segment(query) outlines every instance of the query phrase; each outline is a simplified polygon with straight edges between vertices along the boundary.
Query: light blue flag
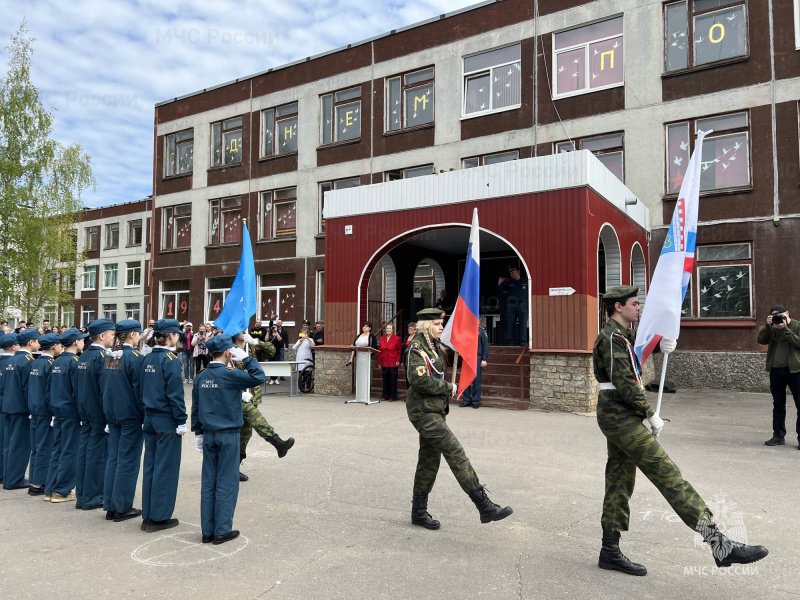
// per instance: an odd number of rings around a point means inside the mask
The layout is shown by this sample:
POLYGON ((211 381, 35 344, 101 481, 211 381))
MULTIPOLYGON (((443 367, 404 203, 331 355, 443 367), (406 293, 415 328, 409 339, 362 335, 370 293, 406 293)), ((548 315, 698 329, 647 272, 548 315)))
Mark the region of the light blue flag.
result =
POLYGON ((214 322, 215 326, 228 335, 232 336, 247 329, 251 318, 256 314, 257 302, 257 287, 253 253, 248 230, 244 223, 243 236, 243 248, 238 271, 234 281, 224 303, 223 310, 214 322))

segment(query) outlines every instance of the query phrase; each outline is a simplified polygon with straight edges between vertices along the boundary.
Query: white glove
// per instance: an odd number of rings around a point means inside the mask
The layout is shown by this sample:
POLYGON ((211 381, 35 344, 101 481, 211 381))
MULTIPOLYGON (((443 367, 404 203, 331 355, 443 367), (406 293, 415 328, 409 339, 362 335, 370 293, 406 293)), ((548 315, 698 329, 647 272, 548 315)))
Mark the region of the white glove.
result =
POLYGON ((668 338, 662 338, 660 342, 660 349, 662 353, 667 354, 675 350, 677 345, 677 340, 668 338))
POLYGON ((32 420, 32 415, 29 414, 28 418, 30 419, 28 420, 32 420))
POLYGON ((204 435, 200 434, 195 436, 195 447, 196 451, 202 453, 203 449, 204 435))
POLYGON ((248 357, 248 353, 244 349, 237 347, 231 348, 231 355, 234 361, 242 361, 248 357))
POLYGON ((655 415, 647 419, 650 423, 652 432, 654 437, 657 438, 663 429, 664 425, 664 421, 657 415, 655 415))
POLYGON ((451 388, 449 394, 449 396, 453 396, 457 393, 457 389, 458 389, 456 385, 450 382, 447 383, 451 386, 451 388))
POLYGON ((247 333, 246 332, 243 334, 243 338, 246 343, 254 346, 258 344, 259 340, 255 338, 254 338, 247 333))
POLYGON ((104 428, 104 432, 107 434, 108 434, 110 433, 109 428, 109 427, 107 424, 104 428))
POLYGON ((243 392, 242 393, 242 401, 248 403, 246 402, 251 402, 253 396, 250 392, 245 391, 243 392))
POLYGON ((180 424, 182 425, 178 425, 176 429, 176 433, 180 436, 182 436, 187 433, 187 428, 186 424, 180 424))
POLYGON ((51 419, 50 427, 54 427, 55 418, 54 415, 51 419))

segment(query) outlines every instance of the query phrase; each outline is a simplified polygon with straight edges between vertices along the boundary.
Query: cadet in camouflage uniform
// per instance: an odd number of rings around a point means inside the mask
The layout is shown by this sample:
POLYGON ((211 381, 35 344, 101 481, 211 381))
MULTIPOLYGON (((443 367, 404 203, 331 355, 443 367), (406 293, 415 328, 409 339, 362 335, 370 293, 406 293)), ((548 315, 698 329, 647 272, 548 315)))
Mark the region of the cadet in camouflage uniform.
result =
POLYGON ((420 446, 413 490, 412 511, 412 524, 420 525, 429 529, 439 529, 440 521, 433 520, 427 510, 428 495, 433 487, 443 455, 462 488, 470 497, 479 509, 481 522, 486 523, 502 519, 513 513, 510 507, 502 508, 489 500, 459 441, 446 424, 445 418, 449 411, 449 397, 455 393, 455 386, 443 378, 446 370, 445 350, 438 340, 443 332, 442 321, 444 314, 440 309, 431 308, 418 312, 417 334, 411 344, 407 357, 406 369, 410 385, 407 392, 406 406, 409 419, 419 434, 420 446))
MULTIPOLYGON (((276 448, 279 458, 283 458, 294 443, 294 438, 282 440, 263 416, 258 407, 262 400, 262 387, 259 385, 249 390, 250 399, 245 400, 245 394, 242 402, 243 418, 244 422, 240 432, 240 464, 246 457, 246 448, 254 430, 266 441, 276 448)), ((249 355, 255 357, 260 363, 269 360, 276 352, 275 346, 268 342, 262 342, 246 333, 242 332, 233 336, 233 341, 242 353, 247 353, 246 344, 250 346, 249 355)), ((237 369, 246 370, 242 361, 245 354, 238 354, 239 360, 235 355, 233 364, 237 369)), ((240 471, 239 475, 240 481, 246 481, 250 478, 240 471)))
MULTIPOLYGON (((663 427, 663 420, 654 413, 644 395, 641 380, 641 368, 633 351, 635 331, 628 328, 628 324, 639 320, 638 287, 619 286, 609 289, 604 298, 608 321, 596 339, 593 350, 593 364, 595 377, 600 384, 597 412, 598 425, 607 439, 608 458, 606 468, 605 494, 601 522, 603 534, 599 564, 600 568, 619 571, 632 575, 646 575, 646 568, 629 560, 619 549, 620 532, 629 530, 629 500, 634 488, 637 466, 661 493, 685 524, 699 532, 710 546, 718 566, 729 566, 733 563, 750 563, 765 557, 769 552, 762 546, 748 546, 731 541, 722 534, 712 520, 712 513, 690 483, 684 480, 679 470, 660 445, 657 438, 663 427), (644 418, 651 422, 652 432, 643 425, 644 418)), ((671 352, 676 347, 676 341, 663 338, 660 345, 663 352, 671 352)))

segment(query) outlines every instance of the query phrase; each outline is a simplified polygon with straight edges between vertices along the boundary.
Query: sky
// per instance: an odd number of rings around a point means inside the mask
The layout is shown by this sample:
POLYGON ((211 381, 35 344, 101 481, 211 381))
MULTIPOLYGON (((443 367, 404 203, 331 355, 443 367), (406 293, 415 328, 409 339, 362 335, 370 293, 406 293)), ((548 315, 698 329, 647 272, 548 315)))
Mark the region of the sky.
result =
POLYGON ((156 2, 149 0, 59 0, 0 0, 0 78, 7 72, 10 37, 25 19, 29 37, 35 38, 31 77, 45 106, 56 109, 52 137, 64 145, 79 143, 90 156, 97 189, 83 192, 84 205, 95 207, 141 199, 152 193, 154 104, 332 49, 473 4, 479 0, 377 0, 275 1, 193 0, 189 2, 156 2))

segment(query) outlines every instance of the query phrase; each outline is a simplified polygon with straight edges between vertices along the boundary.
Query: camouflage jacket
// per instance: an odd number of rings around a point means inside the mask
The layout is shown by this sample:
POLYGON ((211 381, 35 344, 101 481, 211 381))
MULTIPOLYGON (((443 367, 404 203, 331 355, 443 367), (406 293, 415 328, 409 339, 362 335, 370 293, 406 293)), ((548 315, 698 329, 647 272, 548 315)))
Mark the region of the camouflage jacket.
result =
POLYGON ((601 383, 612 383, 617 390, 601 390, 599 397, 597 410, 599 419, 605 417, 616 417, 620 418, 633 417, 644 419, 653 415, 654 413, 635 379, 629 346, 622 340, 612 334, 617 334, 629 341, 631 349, 635 340, 635 331, 626 328, 613 319, 609 318, 603 330, 599 334, 593 346, 593 367, 596 380, 601 383), (613 369, 611 368, 612 354, 613 345, 613 369))
MULTIPOLYGON (((268 342, 260 342, 254 346, 249 346, 248 351, 249 355, 256 358, 260 362, 266 362, 275 355, 276 350, 274 345, 268 342)), ((256 407, 261 403, 262 395, 262 386, 258 385, 248 391, 253 395, 252 402, 256 407)), ((231 364, 237 369, 247 371, 242 361, 235 361, 231 364)))
POLYGON ((406 371, 410 386, 407 391, 406 405, 408 416, 411 421, 419 420, 426 413, 437 413, 445 416, 449 411, 449 405, 448 398, 453 387, 451 383, 445 380, 444 375, 446 371, 445 347, 434 340, 435 351, 430 348, 424 335, 420 333, 415 336, 406 357, 406 371))

